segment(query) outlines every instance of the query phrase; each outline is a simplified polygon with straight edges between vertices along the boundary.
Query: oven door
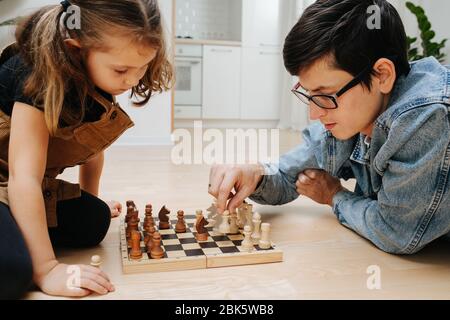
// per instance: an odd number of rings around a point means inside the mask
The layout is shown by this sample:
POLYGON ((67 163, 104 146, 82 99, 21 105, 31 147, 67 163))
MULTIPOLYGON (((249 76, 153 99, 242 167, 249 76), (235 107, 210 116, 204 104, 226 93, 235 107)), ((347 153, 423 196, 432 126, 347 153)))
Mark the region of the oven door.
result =
POLYGON ((176 73, 175 96, 175 105, 201 105, 202 101, 202 59, 193 57, 176 57, 175 60, 176 73))

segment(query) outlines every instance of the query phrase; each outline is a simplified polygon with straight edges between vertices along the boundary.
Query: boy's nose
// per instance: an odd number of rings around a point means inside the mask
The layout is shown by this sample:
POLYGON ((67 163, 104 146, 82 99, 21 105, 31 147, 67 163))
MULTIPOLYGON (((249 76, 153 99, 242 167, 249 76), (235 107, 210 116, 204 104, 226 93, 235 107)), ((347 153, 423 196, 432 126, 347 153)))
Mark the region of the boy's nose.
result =
POLYGON ((311 102, 309 104, 309 115, 311 120, 318 120, 327 114, 327 110, 324 109, 317 106, 315 103, 311 102))

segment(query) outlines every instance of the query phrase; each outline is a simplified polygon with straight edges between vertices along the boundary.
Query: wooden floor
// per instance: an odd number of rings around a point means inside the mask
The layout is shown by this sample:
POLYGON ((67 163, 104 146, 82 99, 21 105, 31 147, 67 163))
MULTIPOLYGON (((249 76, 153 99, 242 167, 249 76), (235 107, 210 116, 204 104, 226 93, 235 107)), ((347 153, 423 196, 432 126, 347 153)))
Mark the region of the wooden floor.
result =
MULTIPOLYGON (((450 299, 450 243, 441 241, 431 245, 418 254, 411 256, 395 256, 384 253, 353 232, 340 225, 329 207, 318 205, 304 198, 300 198, 292 203, 278 207, 255 205, 256 209, 262 214, 263 221, 272 223, 272 239, 284 252, 284 263, 188 271, 126 275, 122 274, 119 247, 119 220, 115 219, 106 238, 100 246, 86 250, 57 250, 58 259, 65 263, 89 263, 91 255, 100 254, 104 261, 102 267, 110 276, 116 288, 116 292, 103 296, 93 295, 85 299, 229 299, 450 299), (381 273, 381 290, 368 290, 367 285, 368 275, 367 270, 370 266, 379 266, 381 273)), ((157 208, 165 204, 175 213, 179 208, 191 213, 198 209, 205 209, 213 202, 207 191, 209 170, 208 166, 174 166, 170 160, 171 147, 113 147, 108 151, 102 184, 101 198, 124 202, 132 198, 141 209, 149 201, 157 208)), ((281 136, 281 150, 286 151, 299 142, 298 134, 283 132, 281 136)), ((37 291, 28 293, 26 299, 56 299, 37 291)), ((64 174, 64 178, 74 181, 77 170, 70 170, 64 174)))

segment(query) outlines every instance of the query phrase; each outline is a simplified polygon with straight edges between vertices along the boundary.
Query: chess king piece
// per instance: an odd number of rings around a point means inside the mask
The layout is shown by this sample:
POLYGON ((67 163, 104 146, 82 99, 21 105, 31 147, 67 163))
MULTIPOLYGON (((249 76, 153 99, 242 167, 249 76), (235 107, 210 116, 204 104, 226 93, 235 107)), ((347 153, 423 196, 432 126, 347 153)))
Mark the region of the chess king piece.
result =
POLYGON ((251 229, 247 224, 244 228, 244 236, 245 236, 241 244, 242 248, 246 251, 252 251, 254 248, 253 242, 251 238, 251 236, 252 232, 251 229))
POLYGON ((179 210, 177 213, 177 216, 178 220, 176 224, 175 229, 176 233, 185 233, 187 228, 186 225, 184 217, 184 212, 183 210, 179 210))
POLYGON ((261 238, 259 242, 259 247, 262 249, 269 249, 271 248, 270 233, 270 224, 268 223, 262 223, 261 226, 261 238))
POLYGON ((260 227, 261 225, 261 215, 257 212, 255 212, 253 216, 253 227, 254 225, 253 231, 251 237, 254 244, 259 244, 259 241, 261 237, 260 227))
POLYGON ((101 257, 99 255, 95 255, 91 257, 91 260, 90 265, 96 267, 100 267, 102 262, 101 257))
POLYGON ((219 232, 223 234, 227 234, 230 233, 230 227, 229 218, 230 220, 229 211, 227 210, 225 210, 222 215, 222 222, 219 227, 219 232))
POLYGON ((155 232, 153 235, 152 242, 152 247, 150 252, 151 258, 156 259, 161 259, 164 255, 164 251, 161 246, 161 236, 159 232, 155 232))
POLYGON ((208 224, 208 223, 204 217, 203 215, 199 216, 198 215, 198 219, 195 225, 197 234, 196 235, 196 239, 199 241, 207 241, 208 237, 208 232, 205 226, 208 224))
POLYGON ((131 233, 131 245, 130 258, 134 260, 140 260, 142 257, 142 252, 140 246, 141 236, 139 232, 135 230, 132 230, 131 233))
POLYGON ((163 206, 160 211, 158 215, 160 221, 159 222, 159 229, 161 230, 168 229, 170 228, 169 217, 170 211, 164 206, 163 206))
POLYGON ((245 207, 245 217, 246 223, 244 224, 250 226, 252 233, 253 231, 253 220, 252 222, 253 216, 252 218, 253 212, 253 205, 251 204, 246 204, 245 207))

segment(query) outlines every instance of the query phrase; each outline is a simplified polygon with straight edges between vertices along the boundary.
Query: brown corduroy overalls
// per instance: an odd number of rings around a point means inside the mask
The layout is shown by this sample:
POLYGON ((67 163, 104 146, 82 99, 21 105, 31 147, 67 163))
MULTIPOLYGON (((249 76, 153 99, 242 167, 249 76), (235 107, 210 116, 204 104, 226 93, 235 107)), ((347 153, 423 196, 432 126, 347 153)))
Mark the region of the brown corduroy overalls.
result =
MULTIPOLYGON (((67 168, 84 164, 107 148, 123 134, 127 129, 131 128, 134 124, 126 113, 121 108, 117 102, 105 102, 101 104, 107 110, 98 121, 85 123, 75 126, 58 129, 55 136, 50 136, 49 140, 45 175, 42 184, 48 227, 57 227, 56 205, 57 201, 72 199, 80 197, 81 193, 79 184, 74 184, 55 178, 67 168)), ((0 202, 8 204, 8 179, 9 175, 8 164, 8 155, 11 121, 10 117, 0 110, 0 202)), ((2 61, 8 60, 5 53, 10 47, 2 53, 2 61)))

